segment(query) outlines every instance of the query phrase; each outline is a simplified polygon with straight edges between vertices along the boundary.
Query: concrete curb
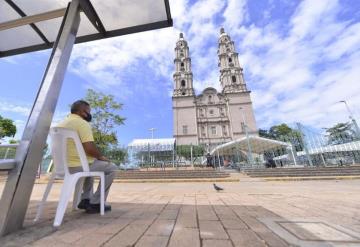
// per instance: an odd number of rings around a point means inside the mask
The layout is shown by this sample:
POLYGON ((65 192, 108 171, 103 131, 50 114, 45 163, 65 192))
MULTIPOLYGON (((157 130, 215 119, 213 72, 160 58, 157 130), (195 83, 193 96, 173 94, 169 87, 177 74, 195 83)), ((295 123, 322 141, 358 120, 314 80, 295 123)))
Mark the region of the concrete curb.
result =
POLYGON ((323 176, 319 177, 320 176, 316 177, 261 177, 261 179, 263 179, 266 181, 299 181, 316 180, 347 180, 360 179, 360 176, 323 176))
POLYGON ((145 180, 140 179, 122 180, 123 179, 114 180, 114 182, 119 183, 168 183, 187 182, 238 182, 241 180, 239 179, 232 178, 228 179, 214 179, 208 178, 204 179, 198 178, 200 179, 143 179, 145 180))
MULTIPOLYGON (((218 178, 210 179, 212 178, 207 178, 203 179, 200 178, 196 179, 114 179, 114 183, 168 183, 189 182, 238 182, 241 180, 237 178, 228 178, 224 179, 218 178)), ((36 179, 35 184, 46 184, 48 183, 48 179, 44 178, 40 179, 36 179)), ((61 179, 57 180, 55 180, 54 183, 61 183, 64 181, 61 179)))

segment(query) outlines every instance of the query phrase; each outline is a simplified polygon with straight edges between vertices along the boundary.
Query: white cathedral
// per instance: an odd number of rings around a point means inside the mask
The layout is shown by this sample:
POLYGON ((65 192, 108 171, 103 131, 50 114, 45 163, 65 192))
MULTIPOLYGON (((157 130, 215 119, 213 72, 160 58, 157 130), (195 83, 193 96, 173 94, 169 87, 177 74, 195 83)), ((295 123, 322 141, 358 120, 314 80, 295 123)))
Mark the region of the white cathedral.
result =
POLYGON ((253 135, 258 133, 249 91, 246 86, 243 75, 243 70, 239 63, 238 54, 235 49, 234 43, 221 27, 218 43, 218 54, 220 74, 219 80, 222 88, 221 92, 217 92, 215 88, 209 87, 204 89, 200 95, 195 95, 193 84, 193 74, 191 68, 191 60, 189 52, 189 47, 181 32, 179 39, 176 44, 175 52, 176 56, 174 60, 175 68, 175 72, 173 76, 174 82, 174 88, 172 100, 173 104, 173 134, 176 141, 177 145, 191 144, 196 145, 205 145, 212 146, 231 141, 245 136, 246 133, 253 135))

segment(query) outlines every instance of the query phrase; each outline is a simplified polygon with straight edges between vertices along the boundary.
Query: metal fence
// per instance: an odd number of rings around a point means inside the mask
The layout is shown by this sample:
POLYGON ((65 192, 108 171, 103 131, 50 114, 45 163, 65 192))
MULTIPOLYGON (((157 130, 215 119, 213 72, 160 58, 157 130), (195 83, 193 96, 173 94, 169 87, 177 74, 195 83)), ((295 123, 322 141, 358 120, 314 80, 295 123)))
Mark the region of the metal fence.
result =
MULTIPOLYGON (((157 168, 160 169, 178 169, 189 168, 196 169, 209 167, 218 168, 231 168, 235 169, 263 167, 323 166, 343 166, 356 164, 360 164, 360 137, 352 123, 348 123, 345 128, 340 131, 318 130, 298 123, 298 124, 291 126, 294 131, 289 134, 280 136, 267 138, 276 142, 261 141, 259 142, 252 141, 252 136, 237 144, 232 145, 230 148, 217 150, 218 147, 230 144, 224 143, 176 145, 174 139, 167 139, 167 143, 163 140, 144 142, 137 146, 122 147, 122 150, 127 151, 127 155, 123 164, 117 164, 123 169, 157 168), (277 140, 281 145, 275 145, 277 140)), ((0 159, 14 159, 17 144, 0 146, 0 159)), ((40 167, 40 172, 46 172, 48 166, 51 160, 51 156, 46 152, 40 167)))
POLYGON ((13 159, 15 158, 16 148, 19 145, 17 144, 0 144, 0 159, 13 159))
POLYGON ((320 132, 316 131, 309 127, 299 124, 298 123, 298 128, 302 135, 303 143, 301 152, 298 152, 298 159, 306 166, 340 166, 360 163, 360 137, 356 130, 354 125, 350 122, 348 125, 347 129, 337 131, 325 132, 327 131, 320 132))
MULTIPOLYGON (((15 158, 16 150, 17 146, 18 148, 18 144, 0 144, 0 160, 3 159, 13 159, 15 158)), ((38 170, 38 175, 39 177, 41 173, 46 173, 48 166, 52 159, 50 155, 46 152, 44 152, 43 158, 38 170)))
MULTIPOLYGON (((296 165, 301 166, 340 166, 356 164, 360 164, 360 137, 356 130, 355 126, 351 123, 347 123, 347 128, 337 131, 326 131, 326 128, 322 131, 317 130, 299 123, 292 127, 296 130, 292 134, 278 137, 277 140, 289 143, 294 151, 296 165)), ((264 155, 273 159, 277 167, 285 165, 287 166, 291 165, 285 149, 278 149, 271 153, 265 153, 264 155)))
POLYGON ((266 137, 269 139, 282 142, 284 145, 274 145, 270 142, 255 142, 251 141, 251 135, 243 144, 233 145, 231 149, 216 151, 209 156, 208 153, 220 146, 224 145, 224 143, 196 145, 189 145, 193 151, 196 147, 197 152, 192 152, 190 157, 189 146, 180 146, 176 148, 176 160, 185 164, 192 165, 196 167, 203 167, 207 166, 233 168, 240 169, 244 168, 283 167, 308 166, 342 166, 360 164, 360 134, 352 121, 341 126, 337 129, 325 129, 321 131, 298 123, 292 126, 293 131, 289 134, 277 136, 276 138, 266 137))

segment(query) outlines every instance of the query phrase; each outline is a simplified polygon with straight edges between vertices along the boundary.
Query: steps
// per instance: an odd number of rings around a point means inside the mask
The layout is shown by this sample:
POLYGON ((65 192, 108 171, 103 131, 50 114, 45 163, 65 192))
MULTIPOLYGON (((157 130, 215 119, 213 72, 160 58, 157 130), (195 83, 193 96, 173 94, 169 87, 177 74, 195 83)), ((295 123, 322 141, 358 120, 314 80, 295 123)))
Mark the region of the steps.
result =
POLYGON ((143 171, 136 170, 132 171, 118 171, 116 175, 116 179, 122 179, 126 180, 135 179, 143 180, 152 179, 204 179, 202 178, 211 179, 226 178, 230 177, 230 174, 221 171, 207 170, 176 170, 154 171, 143 171))
MULTIPOLYGON (((182 170, 148 171, 130 170, 132 171, 117 171, 116 173, 115 182, 151 182, 237 182, 240 180, 237 178, 232 178, 229 173, 221 171, 208 170, 204 169, 205 170, 182 170)), ((37 183, 48 183, 48 177, 43 175, 42 178, 37 180, 37 183)), ((4 173, 3 176, 0 176, 0 182, 5 182, 7 178, 4 173)), ((62 182, 64 180, 58 180, 62 182)))
POLYGON ((360 176, 360 166, 356 166, 336 167, 313 167, 291 168, 269 168, 249 169, 245 169, 243 172, 247 174, 248 176, 253 177, 314 177, 319 176, 323 177, 334 176, 360 176))

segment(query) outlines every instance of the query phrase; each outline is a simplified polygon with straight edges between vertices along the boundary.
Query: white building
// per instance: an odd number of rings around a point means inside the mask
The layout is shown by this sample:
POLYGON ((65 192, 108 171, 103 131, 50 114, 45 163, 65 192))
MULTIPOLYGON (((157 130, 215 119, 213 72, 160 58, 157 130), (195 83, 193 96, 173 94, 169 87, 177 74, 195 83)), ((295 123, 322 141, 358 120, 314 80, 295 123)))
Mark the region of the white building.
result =
POLYGON ((245 136, 244 119, 249 134, 258 135, 250 94, 246 86, 243 75, 243 70, 240 65, 234 43, 221 27, 218 43, 218 53, 220 76, 219 80, 222 88, 221 92, 217 92, 214 88, 208 87, 199 95, 195 95, 193 87, 193 74, 191 68, 191 61, 188 44, 181 33, 175 49, 175 72, 173 76, 174 81, 173 102, 173 117, 174 123, 173 130, 177 145, 188 144, 192 144, 196 145, 203 144, 211 146, 237 139, 245 136))

